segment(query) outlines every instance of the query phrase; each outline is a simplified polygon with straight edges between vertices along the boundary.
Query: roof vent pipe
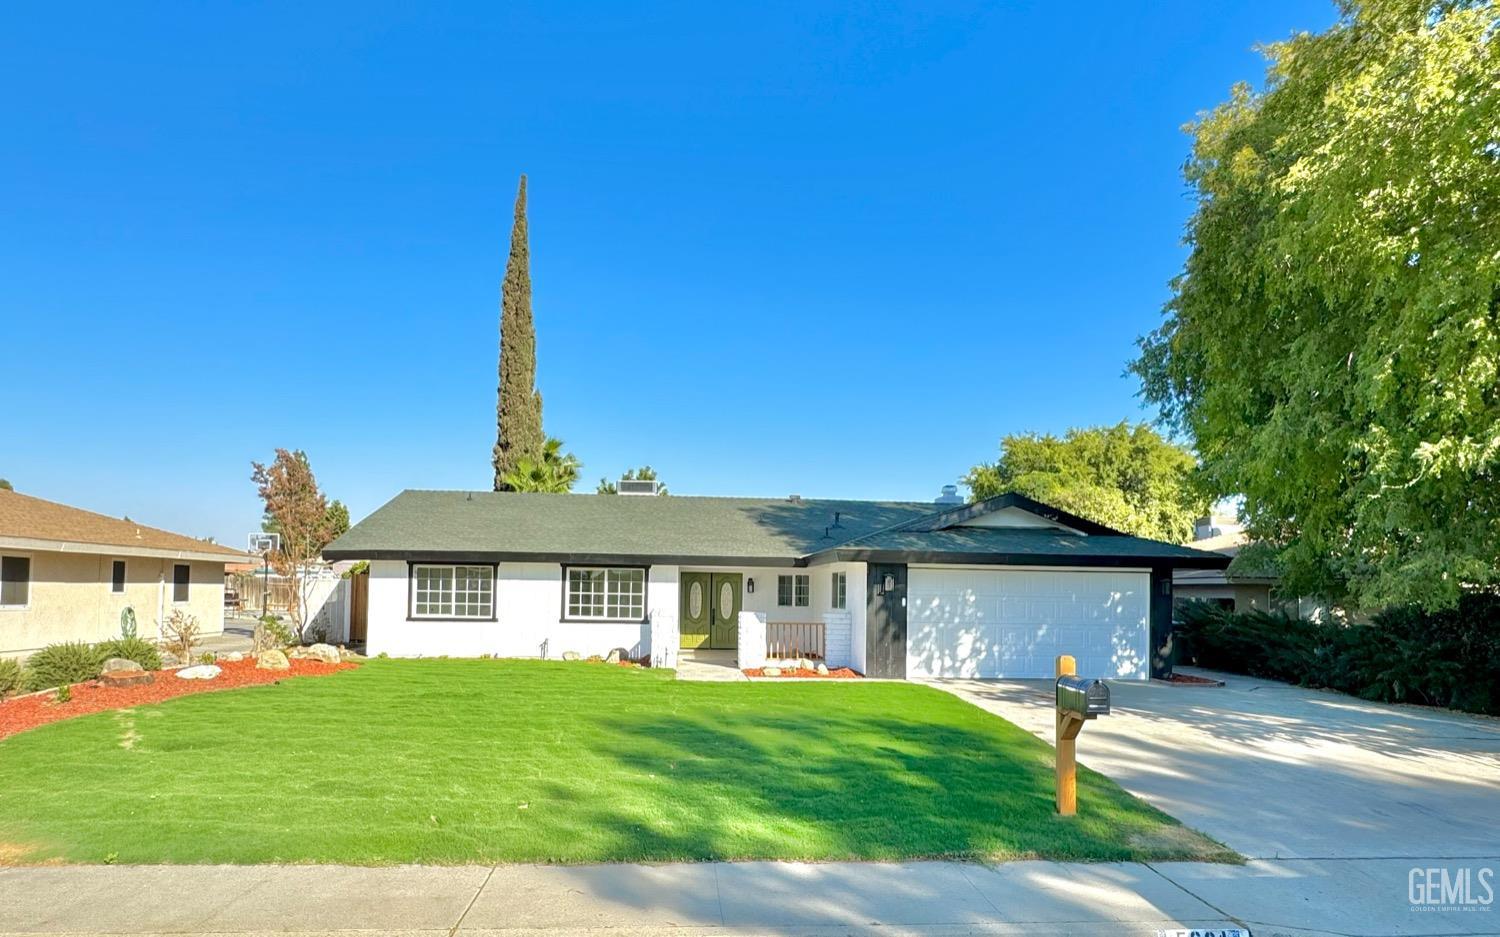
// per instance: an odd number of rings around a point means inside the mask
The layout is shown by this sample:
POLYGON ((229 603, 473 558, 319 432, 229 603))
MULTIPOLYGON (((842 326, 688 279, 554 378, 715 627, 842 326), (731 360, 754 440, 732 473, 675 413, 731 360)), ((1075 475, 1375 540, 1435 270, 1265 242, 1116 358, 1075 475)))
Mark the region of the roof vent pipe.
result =
POLYGON ((792 494, 787 497, 788 502, 795 503, 801 503, 803 499, 801 495, 797 494, 792 494))
POLYGON ((933 502, 938 505, 959 505, 964 503, 963 499, 957 494, 957 485, 943 485, 941 495, 933 502))

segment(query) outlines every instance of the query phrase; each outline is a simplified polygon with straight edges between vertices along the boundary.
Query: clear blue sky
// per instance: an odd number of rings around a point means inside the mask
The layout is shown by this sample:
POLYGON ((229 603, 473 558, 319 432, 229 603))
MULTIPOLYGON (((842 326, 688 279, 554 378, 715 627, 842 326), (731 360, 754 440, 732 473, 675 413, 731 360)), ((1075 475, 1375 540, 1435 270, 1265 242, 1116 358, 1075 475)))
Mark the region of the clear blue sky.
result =
POLYGON ((24 492, 239 545, 260 516, 248 465, 280 446, 306 449, 323 486, 361 518, 404 487, 488 488, 494 429, 497 304, 517 175, 530 174, 534 303, 546 428, 582 457, 587 485, 649 461, 679 493, 927 498, 994 453, 1001 434, 1146 418, 1123 372, 1137 335, 1156 326, 1190 206, 1179 172, 1189 144, 1179 127, 1264 70, 1254 45, 1335 20, 1326 0, 1218 3, 1177 0, 1150 4, 857 5, 761 4, 424 4, 30 4, 8 7, 0 37, 0 344, 5 411, 0 473, 24 492))

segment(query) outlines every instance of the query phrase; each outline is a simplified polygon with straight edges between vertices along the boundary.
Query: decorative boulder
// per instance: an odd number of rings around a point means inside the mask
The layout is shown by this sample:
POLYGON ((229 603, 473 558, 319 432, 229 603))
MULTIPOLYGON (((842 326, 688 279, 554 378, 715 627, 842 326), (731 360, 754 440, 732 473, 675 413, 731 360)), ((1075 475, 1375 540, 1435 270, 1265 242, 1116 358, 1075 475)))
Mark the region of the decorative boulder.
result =
POLYGON ((176 676, 182 679, 190 679, 207 680, 217 678, 222 671, 220 667, 212 664, 206 664, 187 667, 177 671, 176 676))
POLYGON ((287 655, 281 651, 272 649, 263 652, 257 657, 256 669, 279 670, 287 670, 291 668, 287 655))
POLYGON ((315 643, 305 649, 307 658, 320 661, 325 663, 336 664, 341 662, 341 657, 338 648, 325 643, 315 643))
POLYGON ((102 665, 101 672, 105 673, 131 671, 139 671, 143 670, 140 664, 135 661, 123 658, 113 657, 105 660, 102 665))
POLYGON ((104 687, 124 687, 148 684, 155 682, 152 674, 139 669, 134 670, 114 670, 101 673, 100 682, 104 687))
POLYGON ((770 677, 778 677, 782 675, 782 670, 778 667, 765 667, 762 671, 763 676, 770 677))
POLYGON ((573 651, 565 651, 562 655, 562 659, 565 661, 579 661, 581 658, 579 652, 573 651))
POLYGON ((219 654, 219 660, 227 662, 238 662, 244 660, 245 655, 241 652, 235 651, 219 654))
POLYGON ((626 656, 628 652, 622 648, 614 648, 610 650, 605 658, 606 663, 616 664, 621 662, 626 656))
POLYGON ((829 673, 829 668, 825 663, 819 662, 816 667, 816 672, 821 676, 827 676, 829 673))

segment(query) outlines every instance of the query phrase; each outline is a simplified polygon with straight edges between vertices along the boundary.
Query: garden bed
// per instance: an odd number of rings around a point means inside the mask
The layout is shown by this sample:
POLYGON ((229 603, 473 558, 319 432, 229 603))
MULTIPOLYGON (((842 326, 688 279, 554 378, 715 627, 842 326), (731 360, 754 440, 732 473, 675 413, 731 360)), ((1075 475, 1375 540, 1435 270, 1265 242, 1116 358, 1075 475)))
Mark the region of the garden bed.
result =
POLYGON ((107 687, 97 680, 71 685, 69 702, 57 702, 55 689, 0 701, 0 739, 46 724, 93 713, 159 702, 184 695, 273 683, 288 677, 321 676, 357 666, 349 663, 332 664, 306 659, 292 659, 290 670, 257 669, 255 659, 247 658, 241 661, 217 663, 222 673, 210 680, 179 679, 173 670, 155 671, 153 683, 123 687, 107 687))
POLYGON ((1153 678, 1154 682, 1159 682, 1177 686, 1204 687, 1225 687, 1225 682, 1221 680, 1180 673, 1174 673, 1164 678, 1153 678))
POLYGON ((779 674, 768 675, 764 672, 765 668, 752 668, 744 669, 743 673, 748 677, 769 679, 790 678, 835 679, 859 679, 863 676, 849 667, 829 668, 828 674, 821 674, 814 669, 800 668, 779 668, 779 674))

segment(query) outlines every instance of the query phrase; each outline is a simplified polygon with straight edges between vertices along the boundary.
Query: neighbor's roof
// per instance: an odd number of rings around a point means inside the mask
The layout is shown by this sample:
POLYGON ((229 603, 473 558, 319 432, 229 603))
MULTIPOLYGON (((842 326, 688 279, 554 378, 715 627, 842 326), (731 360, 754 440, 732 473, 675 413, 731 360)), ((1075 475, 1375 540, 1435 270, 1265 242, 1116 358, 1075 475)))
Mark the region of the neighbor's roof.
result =
POLYGON ((323 551, 326 559, 535 560, 573 562, 640 561, 788 566, 842 558, 895 558, 895 553, 950 561, 1001 562, 1005 556, 1036 562, 1080 562, 1219 566, 1228 561, 1223 556, 1121 534, 1013 494, 961 509, 918 502, 656 496, 619 496, 443 491, 404 491, 331 544, 323 551), (987 509, 1014 505, 1089 526, 1089 535, 1044 529, 941 527, 987 509))
POLYGON ((252 559, 242 552, 195 538, 76 508, 0 488, 0 543, 12 547, 71 552, 117 552, 128 555, 151 555, 171 558, 202 559, 230 562, 252 559))

